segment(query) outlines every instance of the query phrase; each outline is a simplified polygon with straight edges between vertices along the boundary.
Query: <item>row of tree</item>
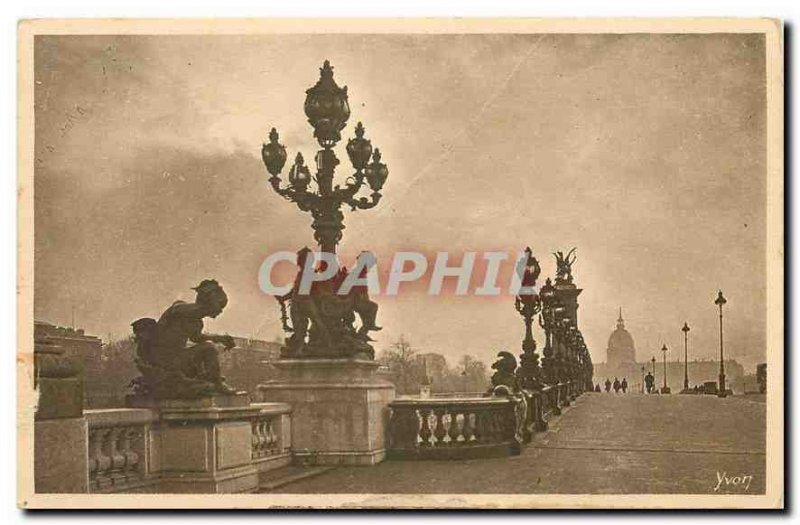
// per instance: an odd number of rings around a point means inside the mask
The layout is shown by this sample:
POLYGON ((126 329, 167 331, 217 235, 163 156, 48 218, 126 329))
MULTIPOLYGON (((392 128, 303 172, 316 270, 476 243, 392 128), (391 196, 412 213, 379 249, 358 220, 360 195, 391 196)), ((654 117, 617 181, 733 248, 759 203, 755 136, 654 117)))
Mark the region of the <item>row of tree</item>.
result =
MULTIPOLYGON (((488 366, 470 355, 465 355, 451 366, 443 355, 431 352, 426 353, 415 350, 407 339, 401 336, 390 348, 379 355, 378 361, 388 369, 388 378, 395 384, 398 395, 419 394, 421 385, 427 381, 433 393, 486 392, 490 386, 488 366)), ((124 406, 125 394, 130 393, 129 382, 140 374, 135 365, 135 343, 132 337, 113 339, 103 345, 99 355, 86 356, 84 367, 86 401, 88 408, 103 408, 124 406)), ((270 378, 273 372, 268 366, 258 362, 258 358, 263 358, 261 352, 249 352, 244 348, 220 354, 221 367, 228 380, 238 388, 254 391, 256 384, 270 378)))
POLYGON ((488 369, 485 363, 469 355, 464 355, 452 368, 443 355, 436 353, 423 353, 415 350, 407 339, 402 337, 379 355, 377 360, 388 369, 388 375, 394 384, 399 395, 418 394, 423 383, 428 382, 433 393, 454 392, 484 392, 489 388, 488 369))

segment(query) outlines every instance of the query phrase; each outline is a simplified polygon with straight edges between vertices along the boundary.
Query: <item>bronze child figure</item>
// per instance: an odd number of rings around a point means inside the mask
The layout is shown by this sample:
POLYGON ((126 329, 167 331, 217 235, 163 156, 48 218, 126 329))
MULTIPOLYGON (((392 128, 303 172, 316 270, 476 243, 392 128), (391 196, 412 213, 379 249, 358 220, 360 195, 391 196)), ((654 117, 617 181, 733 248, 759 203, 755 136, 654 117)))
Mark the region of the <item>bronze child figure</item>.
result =
POLYGON ((235 343, 232 337, 227 335, 210 335, 202 333, 204 317, 216 318, 228 303, 227 295, 216 280, 204 280, 194 289, 197 295, 194 303, 177 301, 166 310, 157 321, 149 318, 138 319, 132 325, 137 344, 137 365, 143 375, 132 382, 136 394, 162 399, 193 398, 216 394, 232 394, 237 392, 227 384, 221 375, 216 344, 222 344, 225 349, 233 348, 235 343))

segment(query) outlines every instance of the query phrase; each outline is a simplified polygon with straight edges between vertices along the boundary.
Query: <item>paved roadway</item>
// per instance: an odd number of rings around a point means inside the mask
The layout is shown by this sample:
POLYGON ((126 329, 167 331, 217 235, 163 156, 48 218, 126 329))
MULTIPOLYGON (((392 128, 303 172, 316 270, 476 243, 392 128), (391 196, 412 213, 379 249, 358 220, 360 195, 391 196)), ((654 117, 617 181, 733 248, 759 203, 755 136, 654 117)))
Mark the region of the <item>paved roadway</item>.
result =
POLYGON ((289 484, 274 490, 283 493, 555 493, 569 494, 718 493, 764 494, 766 405, 761 401, 739 397, 719 398, 713 396, 687 395, 591 394, 583 396, 560 417, 554 420, 549 431, 538 435, 519 457, 458 461, 387 461, 373 467, 341 467, 316 477, 289 484), (723 481, 740 476, 738 485, 723 481), (748 487, 741 476, 753 476, 748 487))

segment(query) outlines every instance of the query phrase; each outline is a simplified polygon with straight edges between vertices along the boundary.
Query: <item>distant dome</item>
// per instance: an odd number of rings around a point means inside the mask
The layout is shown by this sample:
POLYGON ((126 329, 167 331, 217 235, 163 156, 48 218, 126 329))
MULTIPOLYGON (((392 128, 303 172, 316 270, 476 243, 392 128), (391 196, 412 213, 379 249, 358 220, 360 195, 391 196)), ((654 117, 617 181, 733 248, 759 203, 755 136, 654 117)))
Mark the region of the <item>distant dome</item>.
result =
POLYGON ((609 337, 607 352, 607 363, 610 365, 617 365, 623 363, 635 363, 635 346, 634 341, 631 335, 625 328, 621 308, 620 309, 619 316, 616 328, 609 337))

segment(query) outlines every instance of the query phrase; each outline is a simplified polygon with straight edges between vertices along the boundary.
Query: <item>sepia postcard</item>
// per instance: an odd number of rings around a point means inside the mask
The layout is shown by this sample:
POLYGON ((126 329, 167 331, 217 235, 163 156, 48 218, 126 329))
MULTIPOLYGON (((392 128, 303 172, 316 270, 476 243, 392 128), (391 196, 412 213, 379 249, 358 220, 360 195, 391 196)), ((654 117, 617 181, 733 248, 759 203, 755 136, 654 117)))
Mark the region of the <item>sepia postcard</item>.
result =
POLYGON ((784 507, 784 310, 783 25, 778 19, 461 19, 21 20, 19 42, 18 504, 25 508, 519 509, 780 508, 784 507))

